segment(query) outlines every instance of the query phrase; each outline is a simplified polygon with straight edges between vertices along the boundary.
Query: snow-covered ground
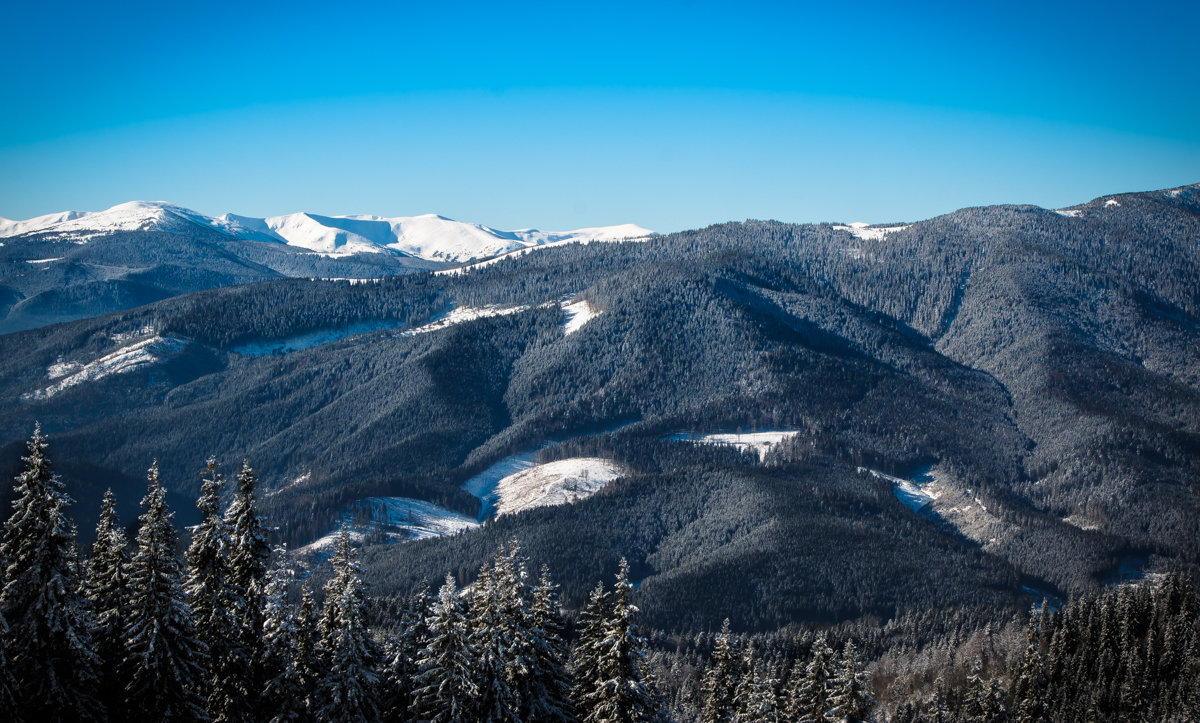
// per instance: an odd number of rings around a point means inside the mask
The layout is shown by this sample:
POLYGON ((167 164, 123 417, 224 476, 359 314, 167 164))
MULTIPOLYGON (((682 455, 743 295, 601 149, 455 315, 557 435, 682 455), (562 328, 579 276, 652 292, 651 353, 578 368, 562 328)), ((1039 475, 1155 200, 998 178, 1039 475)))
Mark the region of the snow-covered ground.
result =
POLYGON ((157 335, 123 347, 86 364, 59 361, 47 368, 47 376, 56 383, 23 396, 29 399, 47 399, 68 388, 82 383, 96 381, 112 375, 126 373, 151 364, 157 363, 181 350, 186 341, 178 337, 157 335))
POLYGON ((31 264, 47 264, 63 260, 64 257, 51 257, 53 258, 34 259, 26 260, 26 263, 31 264))
POLYGON ((623 469, 613 461, 597 458, 571 458, 525 468, 501 478, 495 488, 497 498, 496 515, 500 516, 538 507, 568 504, 590 496, 624 474, 623 469))
POLYGON ((771 449, 788 438, 798 434, 798 430, 785 429, 781 430, 767 430, 741 433, 735 432, 694 433, 682 432, 669 435, 663 439, 671 441, 683 441, 698 444, 708 444, 734 447, 742 451, 754 451, 761 461, 771 449))
POLYGON ((1118 207, 1121 205, 1117 200, 1113 199, 1106 199, 1104 206, 1107 207, 1118 207))
POLYGON ((860 467, 857 471, 868 472, 875 477, 887 480, 893 484, 893 492, 899 501, 914 512, 919 512, 937 499, 937 495, 931 490, 926 490, 917 482, 908 480, 881 472, 860 467))
POLYGON ((1080 209, 1059 209, 1054 212, 1062 216, 1069 217, 1078 217, 1082 214, 1080 209))
POLYGON ((398 321, 372 321, 347 326, 339 329, 321 330, 293 336, 280 340, 266 340, 247 343, 232 348, 233 352, 245 355, 263 355, 286 354, 334 342, 357 335, 388 329, 396 329, 404 325, 398 321))
POLYGON ((593 308, 586 299, 568 303, 564 301, 562 308, 566 315, 566 321, 564 325, 564 335, 569 335, 577 331, 590 321, 600 315, 602 312, 593 308))
POLYGON ((308 213, 296 213, 264 218, 245 217, 233 214, 211 217, 166 202, 130 201, 99 212, 70 211, 50 214, 22 221, 0 218, 0 239, 35 232, 62 233, 63 239, 83 243, 93 238, 121 231, 152 230, 175 232, 198 226, 239 239, 278 242, 331 257, 365 253, 394 253, 436 262, 460 263, 494 256, 508 251, 563 242, 586 242, 650 236, 652 231, 633 224, 583 228, 569 231, 542 231, 535 229, 503 231, 478 224, 461 222, 433 214, 403 217, 384 217, 368 215, 327 216, 308 213))
MULTIPOLYGON (((352 539, 359 543, 373 538, 388 542, 403 542, 411 540, 453 535, 478 527, 478 523, 469 517, 422 500, 399 497, 371 497, 355 501, 353 509, 343 514, 343 521, 349 526, 352 539)), ((332 532, 297 550, 298 554, 312 553, 320 555, 331 551, 341 529, 332 532)))
POLYGON ((860 239, 876 241, 881 241, 888 235, 906 229, 910 225, 883 226, 875 227, 863 222, 856 222, 846 225, 837 225, 833 226, 833 230, 843 230, 847 231, 852 235, 860 239))
POLYGON ((648 241, 658 234, 636 226, 626 225, 618 228, 627 228, 631 234, 639 231, 638 235, 624 236, 615 235, 610 238, 597 237, 587 238, 567 238, 538 245, 527 246, 493 256, 480 261, 452 268, 435 271, 434 275, 458 275, 474 270, 484 268, 510 258, 515 258, 537 250, 565 244, 580 244, 585 245, 595 242, 643 242, 648 241))
POLYGON ((535 452, 526 452, 509 456, 493 464, 464 482, 461 488, 481 500, 481 506, 478 521, 483 522, 494 514, 499 496, 497 490, 499 483, 505 478, 533 467, 535 452))
POLYGON ((529 306, 513 306, 509 307, 493 306, 481 307, 466 307, 456 308, 426 324, 418 327, 400 332, 399 336, 407 337, 441 330, 457 324, 482 318, 501 316, 522 312, 528 310, 529 306))

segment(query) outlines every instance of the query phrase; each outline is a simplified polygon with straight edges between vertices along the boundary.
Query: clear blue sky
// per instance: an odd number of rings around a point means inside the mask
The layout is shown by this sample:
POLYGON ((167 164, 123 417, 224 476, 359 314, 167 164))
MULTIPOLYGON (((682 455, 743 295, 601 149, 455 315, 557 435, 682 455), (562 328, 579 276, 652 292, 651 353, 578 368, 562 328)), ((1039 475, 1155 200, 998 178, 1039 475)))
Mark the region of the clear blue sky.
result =
POLYGON ((265 216, 297 211, 407 215, 432 212, 503 228, 567 228, 627 221, 666 231, 748 218, 885 222, 925 218, 969 205, 1024 201, 1054 208, 1111 193, 1200 182, 1200 63, 1196 56, 1200 3, 872 3, 529 3, 91 3, 7 2, 0 11, 0 109, 0 216, 18 219, 64 209, 97 210, 132 199, 167 200, 204 212, 265 216))

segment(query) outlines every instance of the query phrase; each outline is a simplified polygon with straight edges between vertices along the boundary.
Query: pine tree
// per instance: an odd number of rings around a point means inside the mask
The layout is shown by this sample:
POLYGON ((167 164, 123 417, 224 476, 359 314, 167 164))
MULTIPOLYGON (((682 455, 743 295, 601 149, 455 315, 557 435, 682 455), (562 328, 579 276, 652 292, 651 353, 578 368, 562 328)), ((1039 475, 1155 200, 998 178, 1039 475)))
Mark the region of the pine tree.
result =
POLYGON ((723 723, 732 720, 735 703, 735 692, 739 683, 736 655, 732 648, 730 638, 730 620, 726 618, 715 640, 711 661, 708 667, 701 686, 703 698, 702 719, 705 723, 723 723))
POLYGON ((109 488, 103 497, 100 515, 96 530, 96 539, 86 566, 84 593, 92 609, 92 636, 100 664, 100 676, 98 697, 112 720, 124 718, 121 706, 126 680, 121 676, 124 666, 125 649, 124 630, 128 606, 128 543, 126 535, 119 525, 113 492, 109 488))
POLYGON ((129 608, 125 635, 127 642, 126 668, 129 682, 126 691, 126 708, 132 720, 203 720, 207 718, 197 691, 205 684, 201 662, 207 653, 204 645, 196 636, 194 624, 182 585, 182 566, 176 551, 178 540, 166 502, 166 493, 159 480, 156 461, 148 472, 148 493, 142 501, 143 512, 136 540, 136 551, 130 564, 129 585, 129 608))
POLYGON ((249 662, 246 677, 251 696, 250 705, 254 707, 253 694, 262 689, 262 677, 255 662, 262 657, 258 647, 262 634, 262 601, 270 555, 270 547, 267 541, 268 531, 263 525, 257 513, 255 500, 257 477, 245 459, 238 478, 234 497, 225 515, 224 522, 230 538, 228 557, 229 583, 238 597, 239 642, 249 662))
POLYGON ((468 634, 465 617, 457 593, 454 578, 448 574, 445 583, 440 590, 429 621, 430 638, 428 644, 420 653, 418 661, 419 669, 413 707, 414 718, 425 723, 453 723, 457 721, 470 720, 476 710, 478 691, 474 682, 472 652, 468 645, 468 634))
POLYGON ((594 650, 600 681, 596 689, 584 695, 583 723, 609 723, 647 721, 655 719, 657 713, 653 704, 653 693, 647 684, 644 670, 645 642, 638 634, 634 618, 638 610, 631 602, 632 586, 628 579, 629 568, 626 560, 622 558, 613 592, 610 613, 603 627, 604 633, 594 650))
POLYGON ((870 692, 870 680, 859 659, 856 647, 848 640, 845 645, 840 663, 837 667, 836 674, 830 682, 829 713, 826 719, 855 723, 865 720, 874 705, 870 692))
POLYGON ((260 666, 265 681, 260 700, 262 713, 269 714, 271 723, 283 723, 307 720, 306 691, 301 675, 301 659, 296 620, 288 603, 288 587, 295 572, 287 567, 287 549, 281 546, 275 552, 276 566, 270 571, 264 593, 263 633, 260 666))
POLYGON ((318 695, 322 705, 317 717, 322 720, 355 721, 371 721, 379 717, 373 688, 378 680, 375 670, 378 652, 366 626, 366 601, 361 576, 363 571, 354 558, 348 527, 344 523, 337 540, 332 561, 334 575, 324 586, 325 604, 319 627, 325 668, 318 695))
POLYGON ((538 584, 534 591, 528 625, 533 643, 529 665, 530 669, 527 693, 523 698, 522 720, 549 723, 566 723, 575 719, 570 696, 571 688, 567 665, 567 649, 564 640, 565 625, 559 604, 555 586, 550 580, 548 568, 543 564, 538 584))
POLYGON ((214 458, 209 458, 197 505, 201 513, 201 522, 193 530, 193 537, 185 555, 190 569, 184 586, 199 640, 205 645, 209 653, 206 662, 206 708, 216 723, 242 720, 250 716, 252 662, 242 632, 243 608, 239 592, 234 586, 228 560, 231 544, 229 528, 220 513, 220 496, 224 483, 214 458))
POLYGON ((24 471, 16 478, 12 516, 6 521, 0 556, 5 561, 4 586, 0 593, 0 613, 9 625, 5 640, 8 667, 17 684, 14 691, 21 714, 30 721, 91 720, 99 713, 99 704, 94 696, 100 660, 93 649, 90 634, 92 620, 78 581, 74 525, 65 513, 71 501, 45 455, 47 444, 38 425, 28 445, 24 471))

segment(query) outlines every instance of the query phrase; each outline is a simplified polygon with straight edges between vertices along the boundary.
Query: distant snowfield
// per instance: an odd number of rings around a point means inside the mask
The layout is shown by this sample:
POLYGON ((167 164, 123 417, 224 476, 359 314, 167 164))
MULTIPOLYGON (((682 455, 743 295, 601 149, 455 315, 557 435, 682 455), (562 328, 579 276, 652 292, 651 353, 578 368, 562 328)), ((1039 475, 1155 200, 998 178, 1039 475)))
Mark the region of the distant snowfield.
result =
POLYGON ((561 306, 566 315, 566 321, 564 325, 564 335, 569 335, 577 331, 590 321, 602 313, 591 306, 587 300, 580 300, 575 302, 563 302, 561 306))
POLYGON ((64 257, 52 257, 54 258, 34 259, 26 260, 26 263, 31 264, 47 264, 63 260, 64 257))
POLYGON ((1081 209, 1059 209, 1054 212, 1062 216, 1075 218, 1081 215, 1081 209))
POLYGON ((735 447, 742 451, 755 451, 761 462, 770 450, 785 440, 799 433, 799 430, 787 429, 741 433, 735 432, 695 433, 681 432, 669 435, 663 439, 670 441, 677 441, 735 447))
POLYGON ((186 343, 184 339, 171 336, 154 336, 121 348, 86 364, 75 362, 58 362, 47 368, 47 377, 58 382, 45 388, 23 395, 24 399, 42 400, 47 399, 70 387, 86 382, 93 382, 109 376, 130 372, 148 365, 158 363, 180 351, 186 343))
POLYGON ((612 228, 627 229, 631 235, 625 236, 614 235, 610 237, 603 237, 597 234, 589 238, 570 238, 554 241, 539 245, 532 245, 505 252, 483 260, 452 268, 434 271, 434 275, 458 275, 493 265, 507 259, 514 258, 539 250, 570 244, 587 245, 591 243, 645 242, 650 240, 658 234, 640 227, 629 225, 612 228))
POLYGON ((906 225, 886 226, 875 227, 863 222, 855 222, 848 225, 837 225, 833 226, 833 230, 845 230, 855 237, 866 240, 881 241, 891 234, 908 228, 911 224, 906 225))
MULTIPOLYGON (((458 534, 478 527, 478 523, 469 517, 421 500, 399 497, 372 497, 355 501, 352 510, 343 514, 343 520, 349 527, 352 540, 360 544, 374 537, 386 542, 399 542, 458 534)), ((340 532, 340 528, 295 551, 299 554, 329 554, 340 532)))
POLYGON ((529 310, 529 306, 522 305, 505 307, 501 306, 473 307, 464 307, 456 308, 426 324, 422 326, 400 332, 398 336, 407 337, 438 331, 454 325, 483 318, 502 316, 518 313, 529 310))
POLYGON ((1121 205, 1117 200, 1113 199, 1106 199, 1104 206, 1107 207, 1118 207, 1121 205))
POLYGON ((539 507, 568 504, 590 496, 624 474, 624 470, 614 462, 598 458, 571 458, 529 467, 501 478, 495 488, 498 499, 496 506, 496 516, 501 516, 539 507))

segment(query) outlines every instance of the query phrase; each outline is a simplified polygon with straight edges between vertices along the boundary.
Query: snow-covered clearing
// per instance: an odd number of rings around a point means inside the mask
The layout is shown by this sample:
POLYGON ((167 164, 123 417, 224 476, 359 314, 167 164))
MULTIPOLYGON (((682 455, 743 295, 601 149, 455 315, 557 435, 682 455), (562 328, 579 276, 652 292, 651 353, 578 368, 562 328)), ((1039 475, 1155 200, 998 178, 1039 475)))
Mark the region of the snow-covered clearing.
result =
POLYGON ((47 399, 68 388, 81 383, 96 381, 112 375, 125 373, 162 361, 180 351, 186 343, 184 339, 171 336, 155 336, 121 348, 86 364, 59 361, 47 368, 47 377, 59 380, 48 387, 26 394, 22 398, 38 400, 47 399))
POLYGON ((782 430, 768 430, 740 433, 736 431, 730 432, 698 433, 681 432, 665 436, 663 440, 690 442, 696 444, 704 444, 734 447, 741 451, 754 451, 761 461, 771 449, 790 437, 798 434, 799 430, 784 429, 782 430))
POLYGON ((614 462, 598 458, 571 458, 529 467, 501 478, 495 488, 497 498, 496 515, 500 516, 538 507, 568 504, 590 496, 624 474, 624 470, 614 462))
MULTIPOLYGON (((356 501, 351 509, 343 514, 343 522, 349 526, 351 538, 358 543, 366 541, 397 542, 453 535, 478 527, 478 523, 469 517, 425 501, 400 497, 371 497, 356 501)), ((299 554, 310 553, 318 555, 330 553, 341 529, 332 532, 297 550, 299 554)))
POLYGON ((1118 207, 1121 205, 1117 200, 1113 199, 1109 199, 1105 201, 1104 207, 1118 207))
POLYGON ((893 484, 893 492, 900 502, 914 512, 919 512, 934 501, 938 496, 930 491, 926 491, 920 486, 930 480, 920 480, 916 482, 908 480, 881 472, 859 467, 858 472, 868 472, 875 477, 889 481, 893 484))
POLYGON ((472 307, 466 307, 456 308, 445 314, 422 326, 400 332, 399 336, 406 337, 437 331, 457 324, 484 318, 508 315, 528 310, 530 306, 517 306, 505 307, 490 305, 482 308, 472 307))
POLYGON ((564 335, 569 335, 577 331, 590 321, 600 315, 602 311, 594 309, 586 299, 562 304, 562 309, 566 315, 566 320, 564 324, 564 335))
POLYGON ((1054 212, 1065 217, 1071 217, 1073 218, 1078 217, 1082 214, 1080 209, 1059 209, 1054 212))
POLYGON ((1014 532, 1015 527, 993 514, 970 488, 963 487, 937 467, 930 466, 917 471, 910 480, 863 468, 858 469, 893 483, 893 493, 900 502, 910 509, 931 519, 937 519, 950 525, 964 536, 978 543, 985 550, 991 551, 1014 532))
POLYGON ((833 230, 845 230, 855 237, 866 240, 877 241, 882 241, 888 235, 908 228, 911 224, 907 225, 885 226, 873 227, 869 224, 862 222, 856 222, 846 225, 834 225, 833 230))
POLYGON ((493 464, 481 472, 468 479, 461 488, 481 500, 481 506, 478 521, 483 522, 494 514, 499 496, 497 490, 499 484, 504 478, 533 467, 535 452, 526 452, 509 456, 493 464))
POLYGON ((54 258, 34 259, 26 260, 26 263, 31 264, 47 264, 63 260, 64 257, 52 257, 54 258))
POLYGON ((1084 516, 1079 514, 1074 514, 1069 516, 1062 518, 1063 522, 1085 531, 1095 531, 1100 529, 1100 525, 1084 516))
POLYGON ((338 341, 353 336, 384 330, 396 329, 403 326, 402 322, 393 320, 364 322, 350 325, 340 329, 320 330, 297 335, 280 340, 266 340, 248 343, 232 348, 234 353, 257 356, 265 355, 286 354, 338 341))

